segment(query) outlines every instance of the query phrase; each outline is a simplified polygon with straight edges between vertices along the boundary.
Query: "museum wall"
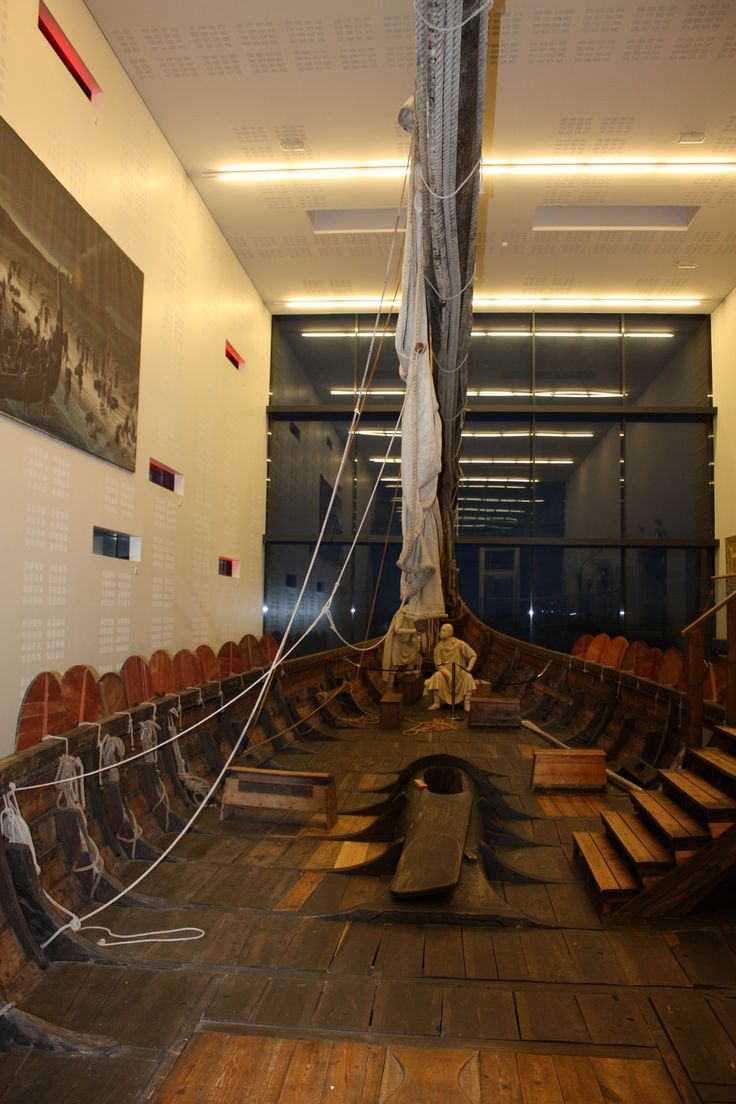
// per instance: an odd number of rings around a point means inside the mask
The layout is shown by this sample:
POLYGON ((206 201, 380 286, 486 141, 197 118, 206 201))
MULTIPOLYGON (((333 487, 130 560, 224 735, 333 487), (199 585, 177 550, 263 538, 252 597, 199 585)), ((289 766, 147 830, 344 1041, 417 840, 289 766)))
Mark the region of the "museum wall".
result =
POLYGON ((52 173, 144 274, 141 359, 135 472, 130 472, 0 415, 0 492, 3 509, 0 563, 4 579, 0 677, 0 755, 12 751, 17 713, 26 687, 36 673, 88 662, 101 673, 117 669, 128 654, 220 643, 248 632, 260 635, 262 623, 266 444, 265 408, 268 392, 270 325, 269 314, 81 0, 55 0, 52 12, 102 88, 101 96, 90 103, 37 29, 38 4, 0 0, 0 114, 52 173), (141 537, 141 561, 118 560, 92 554, 93 526, 141 537), (149 481, 149 457, 183 474, 184 494, 171 492, 149 481), (240 560, 240 578, 218 576, 218 555, 240 560), (226 339, 246 360, 238 371, 224 357, 226 339))
MULTIPOLYGON (((713 401, 718 410, 715 434, 715 536, 720 542, 718 557, 718 573, 725 572, 725 539, 736 535, 736 436, 734 430, 736 423, 736 288, 712 314, 712 341, 713 401)), ((716 595, 720 598, 725 593, 722 581, 716 595)), ((725 631, 725 624, 718 629, 721 634, 725 631)))

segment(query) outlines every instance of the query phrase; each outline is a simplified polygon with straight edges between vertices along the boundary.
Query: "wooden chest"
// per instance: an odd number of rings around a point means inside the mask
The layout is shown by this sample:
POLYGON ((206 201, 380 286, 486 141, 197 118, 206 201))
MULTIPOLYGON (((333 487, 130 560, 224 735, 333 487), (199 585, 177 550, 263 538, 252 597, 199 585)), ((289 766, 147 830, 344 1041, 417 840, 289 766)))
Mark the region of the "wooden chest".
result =
POLYGON ((221 819, 226 820, 237 807, 273 808, 325 812, 327 829, 336 824, 337 814, 336 784, 332 774, 321 772, 296 772, 256 768, 231 767, 225 782, 222 800, 221 819))
POLYGON ((424 678, 420 671, 396 675, 396 685, 397 689, 402 695, 404 705, 412 705, 423 695, 424 678))
POLYGON ((492 726, 497 727, 518 727, 521 723, 520 699, 511 697, 489 696, 478 695, 471 697, 468 723, 470 727, 492 726))
POLYGON ((602 749, 574 749, 566 750, 551 748, 534 748, 531 781, 531 789, 603 789, 607 784, 605 754, 602 749))
POLYGON ((390 730, 398 728, 402 720, 404 699, 402 693, 391 692, 383 695, 380 701, 380 724, 381 728, 390 730))

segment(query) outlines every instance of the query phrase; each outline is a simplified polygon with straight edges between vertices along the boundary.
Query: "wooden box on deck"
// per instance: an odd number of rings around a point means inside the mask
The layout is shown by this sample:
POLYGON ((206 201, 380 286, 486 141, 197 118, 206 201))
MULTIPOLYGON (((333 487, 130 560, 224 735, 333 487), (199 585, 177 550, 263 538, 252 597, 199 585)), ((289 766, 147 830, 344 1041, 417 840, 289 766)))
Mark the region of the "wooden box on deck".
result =
POLYGON ((578 749, 534 748, 531 779, 531 788, 535 790, 546 789, 550 790, 585 789, 604 789, 607 784, 605 753, 602 749, 578 749))
POLYGON ((392 692, 383 694, 380 701, 380 724, 381 728, 390 730, 398 728, 401 722, 403 715, 404 698, 402 693, 398 693, 392 692))
POLYGON ((397 689, 402 695, 404 705, 412 705, 423 695, 424 678, 421 672, 407 672, 396 676, 396 685, 397 689))
POLYGON ((469 727, 491 726, 496 727, 518 727, 521 723, 520 698, 476 695, 470 698, 470 708, 468 720, 469 727))
POLYGON ((337 822, 336 784, 332 774, 320 772, 295 772, 256 768, 232 767, 226 779, 222 798, 221 819, 225 820, 231 815, 234 808, 245 807, 273 808, 324 812, 328 830, 337 822))

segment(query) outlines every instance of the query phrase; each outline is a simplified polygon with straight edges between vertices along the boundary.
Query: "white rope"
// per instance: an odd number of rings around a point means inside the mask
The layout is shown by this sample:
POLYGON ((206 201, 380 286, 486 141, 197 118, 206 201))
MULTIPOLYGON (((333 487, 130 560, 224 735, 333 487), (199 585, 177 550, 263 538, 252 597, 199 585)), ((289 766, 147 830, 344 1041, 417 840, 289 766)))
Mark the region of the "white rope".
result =
MULTIPOLYGON (((451 191, 445 194, 439 193, 432 188, 420 167, 420 173, 423 184, 429 193, 436 199, 444 201, 452 199, 470 182, 474 175, 482 165, 482 159, 479 159, 461 183, 451 191)), ((452 301, 456 296, 441 295, 444 302, 452 301)))
POLYGON ((60 757, 55 780, 58 789, 57 808, 73 811, 77 817, 81 849, 88 855, 89 861, 86 865, 75 864, 72 869, 74 873, 93 872, 93 881, 89 894, 93 896, 104 873, 104 863, 98 847, 90 833, 85 811, 86 807, 86 798, 83 777, 83 763, 79 757, 64 753, 60 757))
MULTIPOLYGON (((476 279, 477 273, 474 269, 473 274, 466 284, 456 293, 450 296, 443 296, 442 292, 433 284, 425 272, 424 276, 425 281, 440 299, 444 303, 451 302, 461 297, 472 286, 476 279)), ((456 371, 456 369, 447 371, 456 371)), ((467 360, 467 356, 463 360, 467 360)))
POLYGON ((165 814, 164 831, 169 832, 170 815, 171 811, 169 797, 158 767, 158 735, 159 727, 153 719, 148 719, 140 723, 141 746, 147 751, 144 761, 153 767, 153 776, 158 795, 158 799, 151 808, 151 813, 155 814, 160 805, 163 805, 165 814))
POLYGON ((452 25, 437 25, 430 23, 421 11, 416 0, 414 0, 414 7, 417 16, 429 29, 440 32, 448 32, 461 30, 467 23, 489 11, 493 5, 493 0, 487 0, 474 11, 459 23, 452 25))
MULTIPOLYGON (((143 830, 138 823, 132 809, 127 806, 127 802, 121 790, 121 802, 122 822, 116 834, 116 838, 122 843, 129 845, 131 849, 130 854, 131 859, 135 859, 138 840, 143 836, 143 830), (129 835, 124 833, 126 826, 129 831, 129 835)), ((99 742, 99 752, 101 766, 115 766, 125 759, 125 742, 119 737, 104 733, 99 742)), ((110 773, 110 783, 120 783, 119 769, 110 773)))
MULTIPOLYGON (((184 755, 178 742, 172 744, 176 765, 177 774, 182 784, 197 804, 203 801, 207 794, 209 787, 208 782, 194 773, 191 769, 187 760, 184 755)), ((181 709, 170 708, 167 715, 167 724, 170 734, 176 733, 176 726, 181 720, 181 709)))

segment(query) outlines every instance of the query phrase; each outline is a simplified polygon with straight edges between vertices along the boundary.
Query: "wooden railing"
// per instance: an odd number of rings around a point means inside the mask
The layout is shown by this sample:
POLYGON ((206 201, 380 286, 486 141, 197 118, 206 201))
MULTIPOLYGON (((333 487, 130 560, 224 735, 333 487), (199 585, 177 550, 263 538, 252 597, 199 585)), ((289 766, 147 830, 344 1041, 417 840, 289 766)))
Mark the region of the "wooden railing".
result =
POLYGON ((725 709, 725 724, 736 725, 736 589, 682 630, 682 635, 687 641, 687 745, 691 747, 701 747, 703 734, 703 690, 706 667, 704 652, 704 624, 722 609, 726 607, 727 675, 725 709))

